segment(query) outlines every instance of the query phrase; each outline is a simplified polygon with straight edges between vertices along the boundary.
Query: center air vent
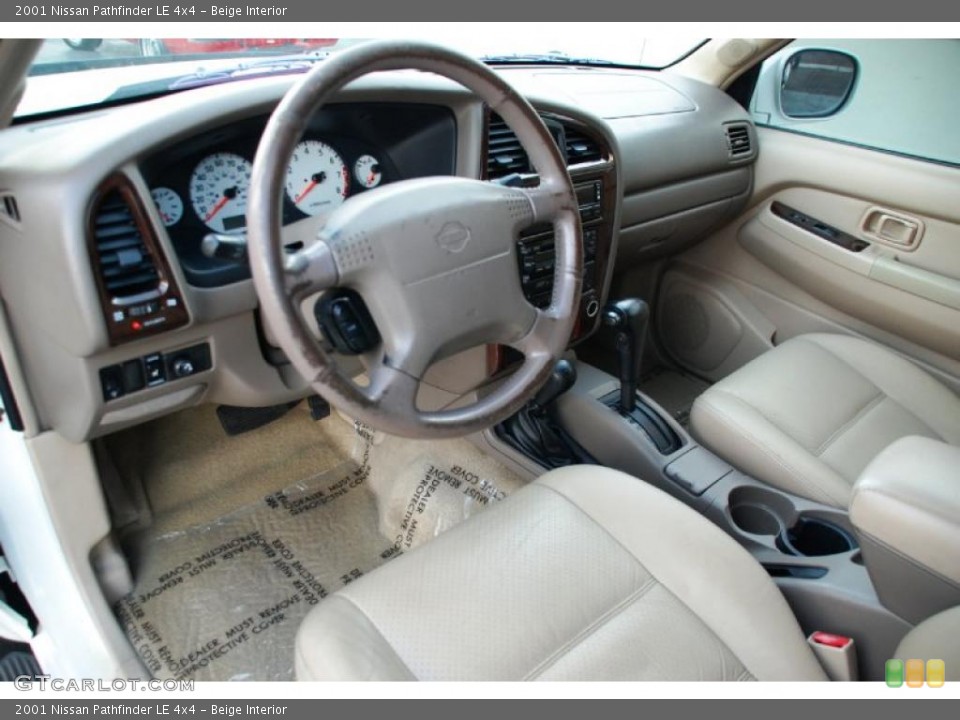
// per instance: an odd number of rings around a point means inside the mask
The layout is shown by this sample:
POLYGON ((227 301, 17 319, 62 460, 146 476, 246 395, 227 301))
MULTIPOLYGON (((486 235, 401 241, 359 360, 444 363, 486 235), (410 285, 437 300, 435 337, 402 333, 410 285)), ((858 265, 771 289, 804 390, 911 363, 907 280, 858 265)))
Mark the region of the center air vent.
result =
POLYGON ((739 158, 749 156, 752 152, 752 146, 749 126, 745 124, 726 125, 726 137, 728 150, 730 158, 739 158))
POLYGON ((96 210, 93 220, 93 239, 100 277, 107 295, 112 299, 130 298, 152 293, 159 295, 160 275, 141 234, 130 207, 119 191, 115 190, 105 195, 96 210))
MULTIPOLYGON (((516 135, 498 115, 491 113, 488 137, 487 173, 488 179, 497 179, 513 173, 523 174, 536 172, 516 135)), ((603 152, 597 141, 567 124, 548 117, 545 121, 550 132, 558 146, 562 147, 562 152, 569 166, 598 161, 603 159, 603 152)))
POLYGON ((487 174, 489 179, 496 179, 512 173, 526 173, 531 172, 529 160, 516 135, 498 115, 491 115, 488 138, 487 174))
POLYGON ((600 161, 602 157, 601 149, 594 139, 566 124, 565 129, 565 149, 568 164, 573 165, 583 163, 600 161))

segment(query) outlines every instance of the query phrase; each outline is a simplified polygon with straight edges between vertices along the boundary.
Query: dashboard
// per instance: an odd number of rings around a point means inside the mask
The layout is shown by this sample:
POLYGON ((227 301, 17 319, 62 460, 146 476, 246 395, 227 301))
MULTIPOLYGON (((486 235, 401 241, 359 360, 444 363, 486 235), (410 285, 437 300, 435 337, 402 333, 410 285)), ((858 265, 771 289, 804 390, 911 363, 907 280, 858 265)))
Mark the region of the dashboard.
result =
MULTIPOLYGON (((202 251, 205 237, 243 235, 250 168, 267 119, 294 79, 280 76, 199 88, 145 101, 21 125, 0 132, 0 194, 4 195, 0 215, 0 339, 10 336, 18 352, 0 349, 10 384, 32 400, 22 420, 29 433, 52 428, 73 442, 81 442, 202 402, 247 406, 279 405, 311 394, 311 387, 284 358, 261 318, 246 259, 207 255, 202 251)), ((615 268, 677 253, 744 208, 751 191, 757 137, 746 112, 722 91, 684 78, 627 70, 521 67, 499 70, 537 108, 565 158, 577 193, 584 232, 585 273, 580 311, 571 346, 589 339, 599 326, 601 307, 610 294, 615 268)), ((428 74, 401 71, 371 75, 354 82, 311 118, 284 179, 283 222, 327 213, 352 197, 407 178, 453 175, 517 185, 535 185, 538 176, 511 131, 492 111, 459 85, 428 74)), ((495 345, 444 360, 424 378, 439 406, 468 393, 496 373, 507 371, 516 358, 495 345)), ((541 306, 548 301, 554 273, 551 228, 531 226, 516 239, 517 274, 528 303, 541 306)), ((314 307, 303 306, 308 324, 314 307)))

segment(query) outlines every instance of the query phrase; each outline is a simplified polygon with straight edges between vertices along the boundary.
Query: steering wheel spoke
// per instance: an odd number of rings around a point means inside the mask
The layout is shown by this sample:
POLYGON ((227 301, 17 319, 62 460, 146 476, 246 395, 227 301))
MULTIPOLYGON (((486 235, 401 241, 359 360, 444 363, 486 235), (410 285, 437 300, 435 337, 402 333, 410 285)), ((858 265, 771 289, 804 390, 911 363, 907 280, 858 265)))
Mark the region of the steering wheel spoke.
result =
POLYGON ((337 285, 340 277, 335 258, 329 246, 325 242, 320 241, 285 256, 284 265, 284 278, 286 290, 292 299, 299 300, 311 294, 332 288, 337 285))
POLYGON ((526 197, 530 204, 535 222, 551 222, 564 211, 577 210, 576 205, 571 208, 568 195, 562 187, 557 188, 556 183, 542 181, 538 186, 522 189, 521 191, 526 197))
POLYGON ((533 360, 541 359, 545 356, 550 356, 552 352, 549 341, 556 323, 556 319, 550 315, 549 311, 535 309, 536 313, 535 319, 529 330, 519 337, 505 342, 507 346, 523 354, 525 358, 533 360))

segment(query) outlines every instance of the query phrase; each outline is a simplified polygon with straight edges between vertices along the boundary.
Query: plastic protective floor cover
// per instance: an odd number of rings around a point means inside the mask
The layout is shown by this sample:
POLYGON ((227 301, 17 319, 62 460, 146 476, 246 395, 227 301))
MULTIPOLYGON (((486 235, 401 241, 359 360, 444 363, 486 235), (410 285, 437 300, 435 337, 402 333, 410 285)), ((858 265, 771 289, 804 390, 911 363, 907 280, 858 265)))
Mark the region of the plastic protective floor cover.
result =
POLYGON ((209 523, 170 532, 143 530, 134 539, 138 557, 135 590, 117 603, 116 612, 133 646, 155 677, 206 680, 293 680, 294 638, 300 623, 310 609, 334 591, 396 556, 424 542, 491 503, 500 501, 523 484, 519 478, 463 440, 428 444, 384 436, 356 424, 352 428, 335 415, 323 423, 341 423, 351 446, 340 465, 283 489, 273 489, 260 500, 209 523))

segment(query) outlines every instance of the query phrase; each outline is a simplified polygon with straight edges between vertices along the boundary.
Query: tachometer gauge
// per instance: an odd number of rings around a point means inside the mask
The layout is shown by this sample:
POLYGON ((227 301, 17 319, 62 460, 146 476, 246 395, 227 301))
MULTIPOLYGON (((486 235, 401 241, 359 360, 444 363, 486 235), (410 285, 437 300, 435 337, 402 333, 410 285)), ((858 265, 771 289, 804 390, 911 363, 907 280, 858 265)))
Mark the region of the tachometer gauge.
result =
POLYGON ((379 185, 382 179, 382 173, 379 162, 375 157, 367 154, 357 159, 354 165, 354 176, 361 185, 367 189, 371 189, 379 185))
POLYGON ((190 178, 189 191, 191 204, 198 217, 207 227, 216 232, 228 232, 242 230, 246 224, 245 216, 250 178, 252 167, 250 162, 241 156, 232 153, 222 152, 210 155, 199 162, 190 178))
POLYGON ((182 217, 184 208, 182 200, 178 193, 167 187, 161 187, 151 189, 151 196, 156 206, 164 226, 169 227, 175 225, 182 217))
POLYGON ((349 176, 344 162, 340 155, 326 143, 316 140, 307 140, 299 143, 295 148, 288 166, 285 187, 289 197, 296 207, 307 215, 316 216, 330 212, 343 203, 349 190, 349 176))

